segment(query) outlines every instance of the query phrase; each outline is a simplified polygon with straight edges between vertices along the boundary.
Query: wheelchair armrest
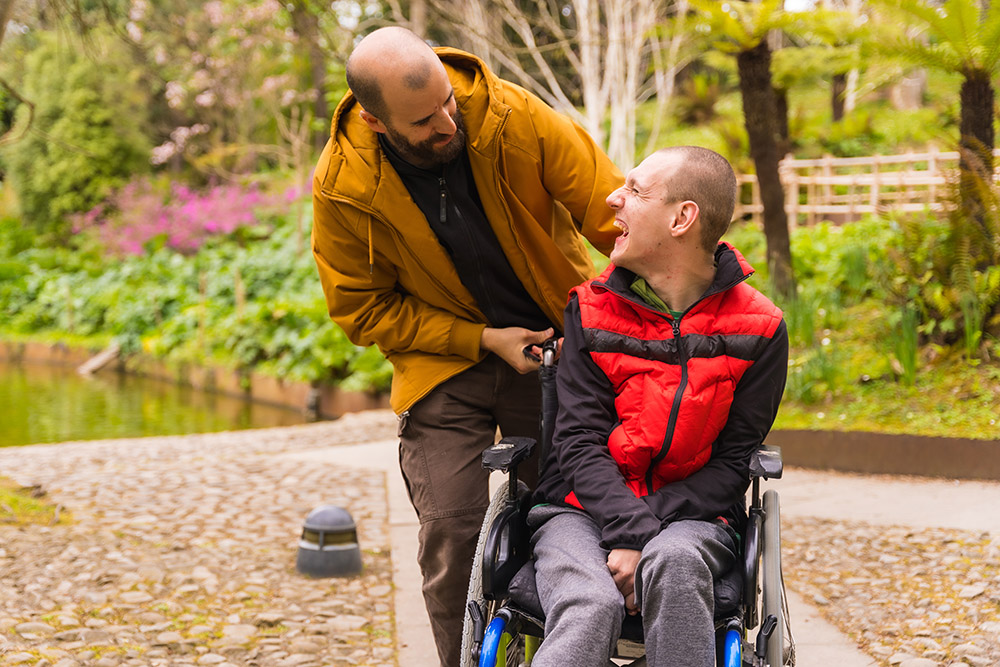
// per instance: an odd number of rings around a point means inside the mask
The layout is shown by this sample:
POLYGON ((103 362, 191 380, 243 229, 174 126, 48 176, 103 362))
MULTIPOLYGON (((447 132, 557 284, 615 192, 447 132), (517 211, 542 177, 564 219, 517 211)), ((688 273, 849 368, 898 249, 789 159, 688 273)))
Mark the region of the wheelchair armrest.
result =
POLYGON ((506 595, 510 581, 518 571, 530 557, 529 531, 526 523, 530 494, 525 490, 517 500, 506 505, 492 522, 486 534, 482 556, 482 587, 483 597, 488 600, 500 599, 506 595))
POLYGON ((780 447, 762 445, 752 456, 750 464, 750 474, 752 478, 777 479, 781 478, 783 470, 783 464, 780 447))
POLYGON ((527 458, 532 454, 536 442, 533 438, 519 437, 504 438, 498 443, 488 448, 483 452, 482 459, 483 468, 493 471, 498 470, 506 472, 527 458))

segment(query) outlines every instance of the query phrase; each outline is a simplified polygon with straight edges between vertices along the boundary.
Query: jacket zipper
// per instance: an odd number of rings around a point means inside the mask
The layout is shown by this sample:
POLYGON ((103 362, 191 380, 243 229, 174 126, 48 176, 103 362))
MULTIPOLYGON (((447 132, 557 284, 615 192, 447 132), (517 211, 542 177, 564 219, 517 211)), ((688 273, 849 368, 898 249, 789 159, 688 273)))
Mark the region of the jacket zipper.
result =
MULTIPOLYGON (((679 358, 681 370, 681 378, 673 400, 666 431, 661 449, 652 459, 649 467, 646 472, 645 482, 647 494, 653 494, 653 473, 656 467, 667 455, 671 446, 675 430, 683 394, 689 381, 686 353, 681 336, 679 322, 671 317, 670 320, 679 358)), ((667 318, 664 314, 638 299, 634 299, 604 283, 594 282, 593 287, 605 290, 660 317, 667 318)), ((724 292, 747 279, 750 275, 744 274, 740 278, 707 293, 684 311, 682 317, 687 315, 704 300, 717 294, 724 292)))
MULTIPOLYGON (((492 296, 492 292, 487 284, 483 273, 480 270, 475 277, 481 295, 487 302, 488 308, 480 308, 480 310, 492 312, 495 311, 492 296)), ((440 195, 439 221, 443 224, 447 223, 447 184, 445 176, 443 174, 439 177, 440 195)), ((470 246, 476 248, 476 252, 479 253, 479 245, 476 238, 467 225, 462 225, 461 227, 465 234, 470 246)))
POLYGON ((443 175, 439 177, 440 194, 439 203, 439 222, 444 225, 447 221, 447 194, 446 181, 443 175))
POLYGON ((671 319, 671 323, 680 363, 681 373, 681 378, 675 393, 662 446, 657 455, 653 457, 646 473, 646 494, 653 494, 653 473, 658 464, 664 459, 670 449, 676 426, 683 393, 688 383, 688 375, 687 360, 680 332, 679 322, 675 319, 671 319))

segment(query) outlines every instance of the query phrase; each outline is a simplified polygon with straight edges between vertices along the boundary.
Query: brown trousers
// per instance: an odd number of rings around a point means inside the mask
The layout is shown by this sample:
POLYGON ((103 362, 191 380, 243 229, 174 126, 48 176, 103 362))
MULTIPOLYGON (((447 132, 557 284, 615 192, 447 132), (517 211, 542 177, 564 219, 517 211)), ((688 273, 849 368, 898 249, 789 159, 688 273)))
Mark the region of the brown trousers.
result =
MULTIPOLYGON (((442 667, 457 667, 460 662, 460 645, 469 579, 478 536, 489 500, 488 473, 481 465, 481 453, 496 441, 497 428, 503 436, 539 437, 540 388, 537 373, 521 375, 496 356, 490 355, 477 365, 443 383, 399 417, 400 466, 420 522, 418 560, 423 576, 423 594, 442 667)), ((519 467, 517 475, 531 486, 537 482, 537 448, 535 455, 519 467)))

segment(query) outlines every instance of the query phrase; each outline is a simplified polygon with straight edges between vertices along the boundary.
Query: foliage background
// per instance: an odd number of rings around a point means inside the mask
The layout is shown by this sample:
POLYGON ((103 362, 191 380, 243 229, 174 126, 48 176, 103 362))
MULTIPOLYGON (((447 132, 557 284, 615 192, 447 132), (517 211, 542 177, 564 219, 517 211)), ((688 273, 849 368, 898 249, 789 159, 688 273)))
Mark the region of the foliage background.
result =
MULTIPOLYGON (((330 111, 344 93, 343 62, 358 34, 413 13, 421 3, 340 2, 322 6, 302 0, 282 4, 268 0, 36 2, 18 1, 0 49, 0 127, 9 133, 0 147, 0 336, 10 339, 47 339, 101 346, 114 339, 127 351, 267 372, 293 379, 384 392, 392 371, 376 350, 354 347, 328 317, 309 250, 310 172, 327 134, 330 111)), ((1000 393, 1000 324, 993 315, 1000 297, 1000 271, 994 261, 970 265, 954 220, 925 213, 907 217, 887 215, 849 224, 795 229, 791 257, 798 288, 792 297, 778 297, 768 282, 763 232, 748 222, 735 224, 729 236, 759 270, 753 284, 775 297, 786 313, 794 348, 779 426, 870 429, 999 438, 993 404, 1000 393)), ((953 147, 958 143, 960 71, 914 70, 913 63, 885 54, 847 29, 833 36, 799 15, 773 60, 772 76, 787 98, 788 151, 798 157, 853 156, 953 147), (855 105, 835 120, 833 77, 856 71, 855 105), (916 71, 927 81, 916 105, 900 106, 894 87, 916 71)), ((742 172, 752 171, 734 60, 714 50, 694 22, 681 23, 683 2, 660 2, 664 45, 679 36, 675 86, 668 99, 656 96, 635 102, 635 145, 699 144, 720 151, 742 172)), ((539 43, 568 89, 581 81, 570 52, 539 43)), ((460 26, 440 20, 427 30, 440 41, 465 45, 460 26)), ((875 2, 863 4, 865 20, 885 29, 875 2)), ((451 5, 442 0, 427 7, 437 17, 451 5)), ((991 220, 1000 220, 995 192, 990 209, 991 220)))

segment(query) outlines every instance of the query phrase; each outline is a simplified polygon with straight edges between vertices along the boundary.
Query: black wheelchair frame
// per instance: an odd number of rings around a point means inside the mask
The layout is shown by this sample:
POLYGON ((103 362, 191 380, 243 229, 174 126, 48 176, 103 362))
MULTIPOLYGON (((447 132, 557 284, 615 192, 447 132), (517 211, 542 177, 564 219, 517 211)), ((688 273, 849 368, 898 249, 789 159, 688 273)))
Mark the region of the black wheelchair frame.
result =
MULTIPOLYGON (((517 466, 530 457, 537 442, 530 438, 505 438, 483 453, 483 467, 491 471, 500 471, 508 476, 494 494, 482 525, 470 582, 462 644, 461 667, 491 667, 521 665, 525 654, 530 657, 533 645, 544 635, 544 622, 534 589, 529 530, 526 521, 531 496, 525 484, 518 480, 517 466)), ((716 614, 717 664, 723 667, 776 667, 795 664, 795 654, 781 569, 780 546, 780 506, 777 492, 771 489, 761 494, 760 480, 781 478, 783 470, 780 448, 761 446, 752 458, 750 468, 751 488, 747 522, 742 541, 742 559, 724 584, 716 584, 716 605, 727 609, 724 614, 716 614)), ((542 387, 542 446, 547 447, 550 442, 555 412, 555 343, 545 344, 540 372, 542 387)), ((636 660, 628 664, 637 667, 645 666, 641 619, 627 615, 615 657, 636 660)))

